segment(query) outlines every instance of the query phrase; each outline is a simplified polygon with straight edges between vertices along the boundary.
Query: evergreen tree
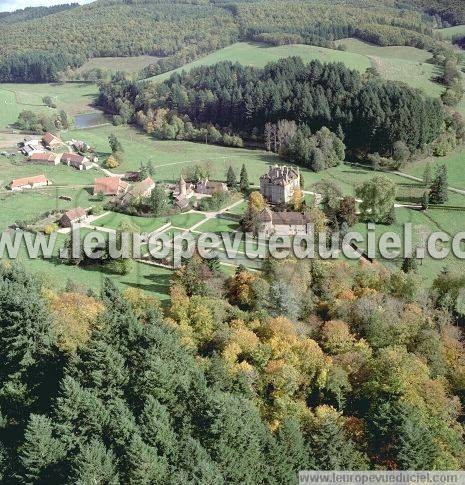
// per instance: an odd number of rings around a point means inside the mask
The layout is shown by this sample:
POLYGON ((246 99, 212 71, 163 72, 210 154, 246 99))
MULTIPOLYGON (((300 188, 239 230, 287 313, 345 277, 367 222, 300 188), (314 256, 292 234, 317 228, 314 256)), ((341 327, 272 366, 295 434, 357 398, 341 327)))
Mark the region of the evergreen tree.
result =
POLYGON ((21 467, 21 483, 50 483, 56 480, 57 469, 55 467, 64 455, 63 445, 59 439, 53 435, 53 426, 51 420, 44 416, 31 414, 25 433, 24 441, 20 449, 19 456, 21 467))
POLYGON ((0 342, 0 357, 2 364, 0 368, 0 404, 5 413, 19 422, 27 420, 30 412, 40 412, 42 407, 46 406, 58 383, 57 366, 58 362, 55 345, 56 337, 49 315, 49 308, 43 297, 43 290, 39 279, 25 272, 24 268, 17 264, 0 266, 0 342))
POLYGON ((447 202, 449 197, 448 192, 448 187, 447 168, 445 164, 443 164, 436 169, 435 177, 430 188, 430 202, 433 204, 443 204, 447 202))
POLYGON ((111 151, 113 154, 124 151, 123 147, 121 143, 114 133, 113 135, 113 133, 109 135, 108 140, 111 151))
POLYGON ((176 454, 178 441, 176 435, 171 427, 169 413, 166 407, 158 402, 155 398, 149 396, 139 420, 139 428, 144 441, 154 448, 158 455, 171 458, 176 454))
POLYGON ((423 174, 423 182, 424 186, 429 188, 432 182, 432 173, 431 164, 428 162, 425 167, 423 174))
POLYGON ((127 472, 127 478, 126 483, 133 485, 154 485, 167 483, 168 466, 166 460, 158 456, 155 448, 148 445, 142 440, 140 436, 136 434, 132 438, 126 452, 127 472))
POLYGON ((268 464, 272 469, 272 475, 277 484, 291 483, 295 482, 299 471, 314 469, 314 463, 310 460, 309 451, 297 420, 292 418, 287 418, 282 423, 276 435, 276 439, 272 441, 267 459, 268 464))
POLYGON ((418 267, 418 263, 416 259, 412 257, 406 257, 403 262, 402 267, 402 271, 405 273, 416 272, 418 267))
POLYGON ((95 439, 82 446, 81 450, 74 461, 73 473, 74 477, 73 482, 77 485, 87 485, 95 483, 110 485, 118 485, 120 482, 117 469, 115 456, 112 451, 108 450, 100 440, 95 439))
POLYGON ((180 454, 180 461, 177 467, 177 470, 174 475, 173 483, 193 483, 215 485, 222 485, 229 482, 224 480, 221 471, 218 466, 198 440, 186 435, 183 441, 183 448, 180 454))
POLYGON ((232 166, 229 166, 227 173, 227 185, 230 190, 236 190, 237 188, 237 177, 235 172, 232 166))
POLYGON ((248 175, 245 164, 243 164, 241 169, 240 176, 240 182, 239 184, 240 190, 243 194, 247 194, 249 189, 249 180, 248 175))
POLYGON ((308 440, 311 454, 315 464, 315 469, 320 470, 351 470, 366 469, 367 465, 366 457, 357 449, 355 445, 347 436, 341 424, 341 417, 335 410, 326 406, 323 406, 317 409, 315 424, 309 435, 308 440))

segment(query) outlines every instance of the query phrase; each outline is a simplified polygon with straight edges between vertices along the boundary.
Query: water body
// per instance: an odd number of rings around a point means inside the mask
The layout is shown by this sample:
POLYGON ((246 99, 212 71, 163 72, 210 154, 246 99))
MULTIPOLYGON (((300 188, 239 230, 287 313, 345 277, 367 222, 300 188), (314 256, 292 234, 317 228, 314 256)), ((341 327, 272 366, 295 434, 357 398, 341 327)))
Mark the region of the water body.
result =
POLYGON ((79 114, 75 116, 75 125, 76 129, 85 129, 95 127, 104 124, 109 124, 110 122, 109 118, 101 111, 96 111, 92 112, 83 114, 79 114))

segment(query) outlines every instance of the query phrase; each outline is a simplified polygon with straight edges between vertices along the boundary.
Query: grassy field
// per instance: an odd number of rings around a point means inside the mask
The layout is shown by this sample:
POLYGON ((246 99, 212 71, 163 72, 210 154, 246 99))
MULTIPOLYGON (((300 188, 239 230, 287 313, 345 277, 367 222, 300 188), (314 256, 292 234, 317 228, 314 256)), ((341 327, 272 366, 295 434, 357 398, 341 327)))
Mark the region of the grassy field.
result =
MULTIPOLYGON (((450 211, 431 209, 427 213, 404 208, 396 209, 396 223, 390 226, 384 226, 378 225, 375 232, 377 243, 383 233, 392 232, 400 236, 403 242, 404 226, 405 223, 412 223, 412 232, 414 246, 419 240, 422 233, 428 234, 435 231, 443 231, 452 235, 460 229, 452 230, 459 219, 465 219, 465 212, 453 215, 450 211)), ((426 287, 430 286, 434 279, 441 271, 445 267, 454 272, 465 272, 465 261, 458 259, 451 253, 444 259, 433 259, 427 255, 418 268, 418 274, 422 282, 426 287)), ((390 260, 383 259, 377 250, 376 257, 391 270, 399 269, 403 261, 403 256, 390 260)), ((352 229, 365 236, 368 233, 366 224, 359 223, 352 229)), ((367 249, 367 242, 360 244, 362 248, 367 249)), ((444 247, 451 249, 451 244, 446 243, 444 247)))
POLYGON ((97 86, 93 84, 83 83, 69 83, 63 84, 55 83, 53 84, 0 84, 0 129, 7 127, 16 121, 20 112, 24 110, 29 110, 40 113, 48 113, 58 111, 63 109, 67 114, 73 116, 76 114, 91 110, 91 106, 98 92, 97 86), (50 96, 55 102, 57 106, 57 110, 53 110, 45 106, 42 101, 43 96, 50 96))
POLYGON ((262 67, 268 63, 285 57, 294 56, 299 56, 306 62, 316 59, 322 62, 342 62, 350 68, 360 71, 365 71, 370 65, 370 61, 365 56, 351 52, 346 52, 320 47, 305 45, 291 45, 272 47, 263 44, 240 42, 214 52, 182 67, 178 69, 150 78, 151 80, 162 81, 166 79, 174 72, 179 72, 183 70, 188 70, 203 65, 211 65, 226 60, 252 66, 262 67))
POLYGON ((454 36, 459 35, 464 35, 465 37, 465 25, 459 25, 457 26, 450 27, 448 28, 438 29, 437 28, 435 32, 441 35, 441 37, 445 40, 451 40, 454 36))
POLYGON ((446 164, 448 171, 448 177, 449 185, 456 188, 465 190, 465 179, 464 175, 465 165, 465 152, 462 148, 449 154, 445 157, 439 158, 431 158, 415 162, 408 165, 403 169, 404 172, 422 178, 427 163, 430 163, 434 173, 435 167, 442 164, 446 164))
POLYGON ((115 212, 111 212, 95 220, 92 224, 92 226, 99 227, 104 227, 115 230, 120 228, 122 224, 128 225, 136 231, 143 233, 149 233, 154 231, 167 223, 167 218, 147 218, 127 215, 115 212))
POLYGON ((359 40, 350 38, 342 40, 337 44, 344 45, 348 52, 359 54, 367 57, 383 78, 390 80, 404 82, 412 87, 421 89, 430 95, 439 97, 445 88, 431 80, 439 74, 437 67, 427 62, 433 56, 428 51, 406 46, 399 46, 381 47, 369 44, 359 40))
POLYGON ((84 171, 80 171, 62 164, 56 165, 57 166, 38 164, 34 164, 27 161, 22 161, 20 156, 17 157, 18 160, 13 162, 4 157, 0 156, 0 187, 3 187, 10 183, 12 179, 28 176, 44 174, 54 185, 63 186, 68 186, 77 187, 93 185, 95 178, 102 176, 103 173, 94 168, 84 171))
POLYGON ((129 73, 137 72, 152 63, 156 62, 159 58, 158 57, 142 55, 144 56, 124 57, 97 57, 90 59, 83 64, 76 72, 81 73, 95 68, 106 69, 113 71, 121 71, 129 73))
POLYGON ((213 218, 200 225, 197 229, 198 232, 210 232, 215 233, 236 231, 239 227, 239 224, 235 221, 230 220, 222 218, 213 218))
POLYGON ((82 207, 87 208, 96 203, 91 198, 89 191, 82 189, 64 188, 52 187, 47 188, 47 189, 14 193, 10 192, 2 192, 0 195, 0 202, 1 206, 0 215, 0 230, 3 230, 16 221, 20 220, 29 222, 38 218, 47 212, 54 211, 62 211, 69 210, 76 207, 82 207), (71 197, 71 201, 63 200, 59 198, 62 194, 71 197))

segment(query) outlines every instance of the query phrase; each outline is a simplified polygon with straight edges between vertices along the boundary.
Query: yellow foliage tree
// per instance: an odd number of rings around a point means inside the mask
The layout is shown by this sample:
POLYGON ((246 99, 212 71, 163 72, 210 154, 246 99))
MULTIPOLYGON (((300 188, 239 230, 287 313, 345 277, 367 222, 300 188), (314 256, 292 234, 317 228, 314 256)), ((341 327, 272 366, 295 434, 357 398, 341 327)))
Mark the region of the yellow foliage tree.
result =
POLYGON ((107 159, 105 163, 105 167, 108 169, 113 169, 118 167, 119 165, 119 163, 117 159, 114 155, 110 155, 107 159))
POLYGON ((299 187, 295 187, 294 190, 291 201, 291 205, 294 211, 300 211, 301 208, 303 203, 304 195, 302 189, 299 187))
POLYGON ((58 344, 61 349, 67 352, 74 352, 80 346, 86 343, 89 338, 91 333, 97 322, 98 317, 104 310, 104 306, 99 300, 81 293, 72 292, 58 294, 52 293, 47 294, 50 303, 51 313, 54 322, 58 337, 58 344))
POLYGON ((262 211, 266 206, 266 202, 261 193, 257 191, 254 191, 250 194, 249 199, 249 208, 254 210, 258 212, 262 211))

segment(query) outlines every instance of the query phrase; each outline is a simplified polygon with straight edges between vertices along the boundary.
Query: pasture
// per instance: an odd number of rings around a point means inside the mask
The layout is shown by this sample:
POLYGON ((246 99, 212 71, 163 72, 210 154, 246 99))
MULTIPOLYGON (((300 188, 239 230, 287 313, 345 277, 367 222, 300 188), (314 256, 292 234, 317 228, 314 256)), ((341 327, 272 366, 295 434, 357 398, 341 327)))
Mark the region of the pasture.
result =
POLYGON ((26 110, 47 114, 48 113, 63 110, 70 116, 83 112, 91 110, 91 106, 95 99, 98 93, 98 89, 96 85, 87 83, 55 83, 51 84, 0 84, 0 129, 5 128, 16 122, 18 116, 21 111, 26 110), (56 110, 46 107, 41 99, 46 96, 50 96, 54 101, 57 106, 56 110))
POLYGON ((345 64, 350 68, 363 72, 370 66, 370 61, 365 56, 352 52, 346 52, 314 46, 304 45, 268 46, 264 44, 245 42, 239 42, 214 52, 193 62, 187 64, 175 70, 148 79, 158 81, 162 81, 168 78, 175 72, 188 71, 193 68, 204 65, 212 65, 224 61, 237 62, 241 64, 258 67, 262 67, 268 63, 283 58, 291 56, 297 56, 302 58, 304 62, 308 62, 312 60, 318 60, 322 62, 341 62, 345 64))
POLYGON ((458 25, 452 27, 440 29, 436 29, 435 32, 440 35, 442 39, 447 40, 452 40, 455 36, 460 35, 461 35, 465 36, 465 25, 458 25))
POLYGON ((89 59, 74 72, 81 73, 94 69, 101 69, 113 71, 120 71, 128 73, 132 73, 137 72, 152 63, 156 62, 159 58, 153 56, 143 55, 142 56, 126 57, 97 57, 89 59))

